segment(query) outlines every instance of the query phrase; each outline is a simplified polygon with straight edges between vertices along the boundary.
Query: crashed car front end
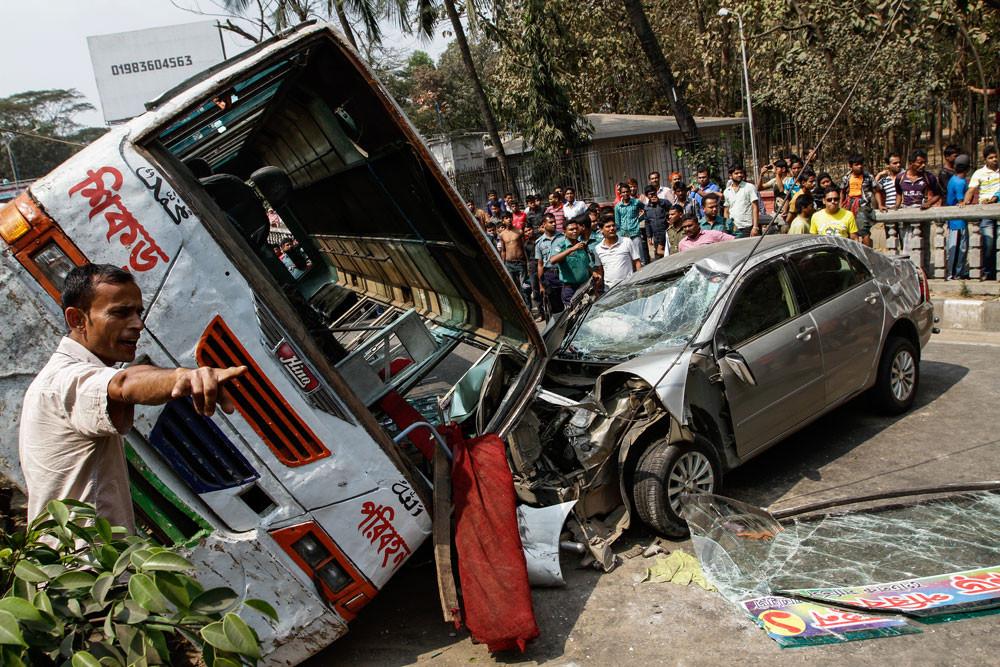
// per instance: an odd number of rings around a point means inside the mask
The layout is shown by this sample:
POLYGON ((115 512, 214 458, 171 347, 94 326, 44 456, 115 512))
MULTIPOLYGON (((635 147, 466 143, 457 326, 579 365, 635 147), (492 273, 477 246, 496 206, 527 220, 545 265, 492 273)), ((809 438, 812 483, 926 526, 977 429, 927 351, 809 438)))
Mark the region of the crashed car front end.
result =
POLYGON ((562 324, 561 344, 554 349, 547 370, 547 377, 521 421, 508 438, 516 487, 521 502, 542 506, 575 499, 576 539, 587 544, 598 563, 608 569, 614 562, 609 546, 630 524, 635 510, 631 498, 638 458, 653 442, 693 441, 694 430, 707 430, 730 439, 728 429, 696 407, 694 415, 686 402, 686 392, 695 391, 701 405, 715 403, 722 413, 722 393, 711 388, 711 378, 719 373, 711 356, 703 354, 703 328, 713 305, 727 282, 724 264, 701 262, 649 271, 591 304, 588 296, 575 306, 562 324))

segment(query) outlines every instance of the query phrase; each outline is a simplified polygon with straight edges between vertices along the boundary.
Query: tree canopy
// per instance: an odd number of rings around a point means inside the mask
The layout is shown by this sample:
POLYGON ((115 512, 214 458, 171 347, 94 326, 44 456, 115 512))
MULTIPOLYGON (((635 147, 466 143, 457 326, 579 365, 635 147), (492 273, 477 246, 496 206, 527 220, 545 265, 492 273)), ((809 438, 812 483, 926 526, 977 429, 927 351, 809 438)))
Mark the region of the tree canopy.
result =
MULTIPOLYGON (((0 143, 9 144, 18 178, 22 180, 43 176, 86 145, 106 132, 107 128, 85 127, 76 118, 82 113, 94 110, 94 106, 85 100, 84 96, 75 89, 53 89, 18 93, 0 100, 0 143)), ((11 168, 11 163, 5 147, 0 154, 0 177, 14 181, 15 174, 11 168)))

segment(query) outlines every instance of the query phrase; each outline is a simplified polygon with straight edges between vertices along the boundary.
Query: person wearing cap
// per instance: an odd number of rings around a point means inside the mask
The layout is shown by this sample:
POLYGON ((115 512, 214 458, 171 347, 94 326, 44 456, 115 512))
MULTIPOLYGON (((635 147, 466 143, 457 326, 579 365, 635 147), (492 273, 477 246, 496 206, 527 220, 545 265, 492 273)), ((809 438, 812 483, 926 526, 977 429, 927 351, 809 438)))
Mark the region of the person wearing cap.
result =
MULTIPOLYGON (((948 221, 947 259, 946 280, 961 279, 967 279, 969 275, 968 268, 966 264, 969 237, 968 232, 968 222, 963 219, 953 219, 948 221)), ((961 154, 954 159, 953 165, 955 174, 948 179, 946 194, 946 206, 955 206, 964 200, 968 185, 968 178, 971 161, 969 155, 961 154)))

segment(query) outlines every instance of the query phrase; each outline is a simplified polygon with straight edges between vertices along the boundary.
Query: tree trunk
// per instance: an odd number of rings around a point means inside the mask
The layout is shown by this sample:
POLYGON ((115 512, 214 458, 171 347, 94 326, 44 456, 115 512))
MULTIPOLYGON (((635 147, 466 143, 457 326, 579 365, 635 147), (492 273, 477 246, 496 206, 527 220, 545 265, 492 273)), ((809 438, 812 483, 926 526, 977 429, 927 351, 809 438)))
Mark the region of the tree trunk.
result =
POLYGON ((345 36, 353 48, 357 51, 358 47, 354 34, 344 10, 342 2, 335 2, 336 13, 345 36))
POLYGON ((699 138, 699 132, 686 100, 678 89, 671 68, 664 55, 658 40, 653 32, 640 0, 623 0, 641 46, 669 101, 672 112, 685 139, 693 140, 699 138))
POLYGON ((470 81, 488 133, 494 146, 495 152, 504 182, 506 190, 514 194, 516 199, 521 199, 516 184, 509 172, 504 149, 489 102, 472 58, 471 52, 466 37, 454 0, 444 0, 444 4, 454 32, 464 64, 470 77, 470 81))
MULTIPOLYGON (((711 68, 709 60, 710 54, 707 48, 703 48, 700 55, 702 63, 705 85, 709 86, 710 90, 710 96, 714 113, 721 113, 719 94, 718 77, 716 80, 716 84, 712 86, 711 68)), ((699 0, 693 0, 696 19, 696 23, 699 35, 706 41, 705 47, 712 42, 708 34, 705 22, 700 6, 699 0)))
POLYGON ((934 149, 939 158, 943 162, 942 120, 943 113, 942 104, 939 98, 935 104, 933 124, 933 137, 934 149))

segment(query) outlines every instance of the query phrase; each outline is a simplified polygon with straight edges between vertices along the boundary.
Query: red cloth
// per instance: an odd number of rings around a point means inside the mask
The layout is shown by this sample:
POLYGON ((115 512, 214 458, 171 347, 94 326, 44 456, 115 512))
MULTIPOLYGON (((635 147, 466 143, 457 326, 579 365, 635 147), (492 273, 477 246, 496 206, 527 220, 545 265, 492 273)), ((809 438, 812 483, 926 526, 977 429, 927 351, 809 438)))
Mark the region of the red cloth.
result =
POLYGON ((486 644, 490 651, 508 650, 518 647, 523 652, 528 641, 539 635, 533 611, 525 559, 516 517, 516 498, 504 442, 494 434, 487 434, 469 441, 465 440, 457 424, 438 427, 454 453, 452 476, 455 508, 455 539, 466 624, 475 640, 486 644))
MULTIPOLYGON (((403 430, 414 423, 427 420, 419 412, 408 403, 404 397, 395 390, 392 390, 382 398, 379 404, 382 410, 389 416, 399 429, 403 430)), ((407 436, 411 444, 419 449, 427 460, 432 460, 434 447, 433 435, 427 427, 418 427, 407 436)))

